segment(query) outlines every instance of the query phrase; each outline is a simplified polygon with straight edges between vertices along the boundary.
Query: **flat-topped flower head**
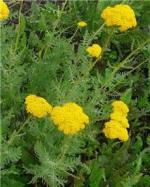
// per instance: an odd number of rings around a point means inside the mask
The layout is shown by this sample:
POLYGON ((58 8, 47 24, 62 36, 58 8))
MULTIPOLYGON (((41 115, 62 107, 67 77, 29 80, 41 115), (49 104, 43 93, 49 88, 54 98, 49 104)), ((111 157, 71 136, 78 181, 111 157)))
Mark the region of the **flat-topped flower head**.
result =
POLYGON ((105 123, 105 129, 104 127, 103 132, 107 138, 112 139, 118 139, 122 141, 127 141, 129 137, 128 136, 128 132, 125 127, 124 129, 120 124, 119 122, 112 120, 110 121, 105 123))
POLYGON ((107 138, 113 139, 117 139, 117 138, 122 141, 127 141, 129 137, 128 138, 128 133, 127 128, 129 128, 129 125, 127 117, 127 113, 129 112, 129 108, 128 107, 124 102, 119 100, 120 101, 115 101, 112 103, 113 109, 113 111, 110 115, 110 121, 106 122, 105 125, 105 129, 104 127, 103 132, 107 138))
POLYGON ((0 0, 0 21, 3 20, 7 19, 9 15, 9 9, 6 3, 2 0, 0 0))
POLYGON ((82 129, 86 128, 85 127, 89 122, 89 117, 84 113, 82 108, 78 105, 75 103, 67 103, 62 106, 58 106, 54 107, 51 113, 51 117, 54 123, 58 128, 59 130, 64 132, 64 134, 74 134, 81 130, 82 129))
POLYGON ((115 112, 119 112, 126 116, 127 116, 127 114, 129 111, 129 109, 127 105, 122 101, 118 100, 119 101, 114 101, 112 104, 113 108, 115 112))
POLYGON ((30 95, 26 97, 25 100, 26 110, 27 112, 32 114, 34 116, 40 118, 45 117, 49 114, 51 113, 52 109, 52 107, 44 98, 36 96, 37 95, 30 95))
POLYGON ((88 24, 84 21, 79 21, 77 24, 78 27, 83 28, 81 27, 86 27, 87 25, 88 24))
POLYGON ((121 112, 116 112, 118 111, 111 113, 110 118, 113 120, 118 121, 121 125, 121 126, 125 128, 129 128, 128 118, 127 120, 126 116, 127 117, 126 113, 125 115, 121 112))
POLYGON ((129 5, 119 4, 112 7, 108 7, 104 9, 101 15, 102 18, 104 19, 107 26, 118 26, 120 31, 122 32, 128 30, 130 28, 136 27, 137 23, 134 11, 133 10, 129 5))
POLYGON ((102 50, 101 46, 97 44, 93 44, 93 45, 88 47, 86 50, 89 54, 90 56, 98 58, 100 57, 102 50))

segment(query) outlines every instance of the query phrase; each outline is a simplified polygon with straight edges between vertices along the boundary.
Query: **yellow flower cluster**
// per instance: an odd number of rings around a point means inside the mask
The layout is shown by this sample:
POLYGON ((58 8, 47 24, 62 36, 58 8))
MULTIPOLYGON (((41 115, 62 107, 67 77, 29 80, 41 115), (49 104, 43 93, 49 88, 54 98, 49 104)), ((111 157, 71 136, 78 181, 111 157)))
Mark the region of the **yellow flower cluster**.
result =
POLYGON ((9 15, 9 9, 6 3, 2 0, 0 0, 0 20, 2 20, 7 19, 7 18, 9 15))
POLYGON ((89 123, 89 117, 85 114, 80 106, 74 103, 67 103, 62 106, 58 106, 54 107, 51 113, 51 117, 54 122, 55 125, 57 125, 59 130, 64 132, 64 134, 74 134, 81 130, 85 128, 85 125, 89 123))
POLYGON ((66 103, 65 105, 61 106, 52 107, 44 98, 36 96, 37 95, 30 95, 25 98, 26 111, 36 117, 41 118, 48 116, 51 117, 51 118, 56 126, 57 126, 59 130, 64 132, 64 134, 74 134, 81 130, 85 128, 85 125, 89 123, 89 117, 84 113, 82 108, 78 105, 75 103, 66 103))
POLYGON ((27 112, 32 114, 34 116, 40 118, 44 117, 51 113, 52 109, 52 107, 44 98, 36 96, 37 95, 30 95, 26 97, 25 100, 26 108, 27 112))
POLYGON ((128 139, 128 133, 127 128, 129 128, 129 122, 128 124, 127 114, 129 111, 128 107, 124 102, 120 101, 114 101, 112 104, 113 108, 113 112, 110 116, 110 121, 105 123, 105 128, 103 130, 104 133, 107 138, 114 139, 118 138, 119 139, 122 141, 127 141, 128 139))
POLYGON ((84 27, 88 26, 86 25, 88 24, 84 21, 81 21, 77 23, 77 26, 81 28, 84 27))
POLYGON ((136 26, 137 24, 135 15, 133 9, 128 5, 119 4, 112 7, 108 7, 102 11, 101 17, 105 20, 107 26, 119 26, 119 30, 122 32, 128 30, 128 29, 136 26))
POLYGON ((89 54, 90 56, 98 58, 99 57, 100 57, 102 50, 101 46, 97 44, 93 44, 93 45, 88 47, 86 50, 89 54))

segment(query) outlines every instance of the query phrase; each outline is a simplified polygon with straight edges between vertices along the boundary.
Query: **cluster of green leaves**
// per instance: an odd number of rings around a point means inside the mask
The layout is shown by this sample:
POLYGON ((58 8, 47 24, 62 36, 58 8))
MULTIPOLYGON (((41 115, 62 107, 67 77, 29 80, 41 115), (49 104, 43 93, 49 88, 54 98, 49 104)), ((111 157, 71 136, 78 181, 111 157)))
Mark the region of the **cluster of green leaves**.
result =
POLYGON ((150 66, 149 57, 150 53, 149 38, 149 10, 150 4, 148 1, 137 3, 137 1, 123 1, 133 7, 137 17, 138 27, 120 34, 117 29, 113 29, 105 27, 100 32, 95 35, 96 30, 103 25, 103 20, 99 18, 101 11, 107 6, 113 5, 122 2, 113 0, 107 1, 66 1, 64 2, 55 2, 45 1, 41 3, 37 1, 26 2, 20 1, 10 2, 10 18, 5 22, 1 23, 1 56, 2 62, 1 66, 2 72, 2 110, 1 145, 1 165, 2 187, 46 186, 55 187, 59 186, 92 187, 130 187, 134 186, 141 187, 146 187, 150 184, 149 170, 149 152, 150 138, 148 135, 150 106, 149 102, 150 94, 150 66), (72 136, 66 136, 56 128, 50 119, 38 119, 27 116, 24 105, 24 98, 30 94, 35 94, 45 98, 54 106, 63 104, 71 101, 81 105, 90 118, 90 124, 87 128, 76 135, 72 136), (126 102, 129 106, 130 110, 129 117, 130 127, 129 131, 130 137, 129 141, 125 143, 107 140, 101 132, 105 121, 109 120, 109 116, 111 111, 111 102, 115 99, 120 99, 126 102), (96 62, 86 54, 86 47, 93 42, 97 42, 105 49, 102 58, 96 62), (85 20, 88 24, 87 28, 76 30, 76 23, 81 20, 85 20))

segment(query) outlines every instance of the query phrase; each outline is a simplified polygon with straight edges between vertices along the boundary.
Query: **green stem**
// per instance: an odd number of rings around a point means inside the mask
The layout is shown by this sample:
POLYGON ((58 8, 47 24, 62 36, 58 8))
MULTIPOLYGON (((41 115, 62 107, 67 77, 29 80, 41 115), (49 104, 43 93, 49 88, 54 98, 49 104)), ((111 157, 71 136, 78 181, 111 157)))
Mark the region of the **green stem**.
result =
POLYGON ((89 69, 87 73, 91 73, 90 72, 94 67, 100 58, 100 57, 96 59, 92 64, 89 69))
POLYGON ((130 58, 138 52, 141 48, 145 46, 145 44, 149 42, 150 40, 149 38, 148 40, 147 40, 144 42, 136 49, 132 52, 121 62, 115 67, 110 77, 103 87, 101 88, 104 88, 105 87, 107 83, 112 81, 115 75, 123 66, 129 62, 130 58))
POLYGON ((144 47, 146 43, 150 42, 150 39, 149 39, 144 42, 136 49, 127 56, 116 68, 116 71, 118 71, 121 67, 127 63, 128 63, 128 60, 135 54, 143 47, 144 47))
POLYGON ((21 16, 21 12, 23 4, 23 0, 21 0, 20 4, 21 2, 20 6, 19 13, 19 19, 18 30, 15 44, 15 48, 14 51, 16 52, 18 46, 20 35, 20 30, 21 16))
POLYGON ((72 36, 69 41, 70 43, 76 35, 79 29, 80 28, 77 28, 72 36))
POLYGON ((66 154, 69 149, 70 145, 70 140, 72 139, 72 135, 65 135, 64 139, 62 143, 62 147, 60 156, 61 156, 59 160, 60 160, 60 161, 64 159, 66 154))
POLYGON ((64 2, 61 10, 58 16, 58 19, 55 25, 53 30, 55 31, 61 19, 61 16, 63 12, 68 0, 64 0, 66 1, 64 2))
POLYGON ((148 58, 146 59, 139 64, 127 73, 128 74, 132 73, 134 71, 147 61, 150 60, 150 58, 148 58))
POLYGON ((76 85, 82 82, 83 80, 84 82, 84 80, 89 74, 91 70, 92 70, 99 59, 98 57, 92 64, 92 66, 91 64, 87 72, 85 72, 85 73, 81 78, 80 76, 77 80, 73 81, 73 85, 76 85))
POLYGON ((107 48, 109 44, 114 32, 113 33, 113 29, 108 35, 108 36, 105 43, 103 47, 101 56, 103 56, 103 55, 107 48))
POLYGON ((64 28, 66 29, 61 29, 61 32, 60 30, 56 32, 55 32, 58 37, 62 37, 60 36, 68 30, 74 27, 74 24, 71 25, 71 26, 64 28))
MULTIPOLYGON (((150 59, 150 58, 148 58, 143 61, 138 65, 134 68, 125 74, 122 78, 125 78, 123 77, 127 76, 138 68, 143 64, 150 59)), ((118 82, 117 83, 115 86, 118 86, 121 82, 121 80, 118 82)))
POLYGON ((103 23, 100 27, 93 35, 87 42, 87 44, 88 46, 95 37, 96 36, 99 34, 104 27, 105 25, 105 23, 103 23))

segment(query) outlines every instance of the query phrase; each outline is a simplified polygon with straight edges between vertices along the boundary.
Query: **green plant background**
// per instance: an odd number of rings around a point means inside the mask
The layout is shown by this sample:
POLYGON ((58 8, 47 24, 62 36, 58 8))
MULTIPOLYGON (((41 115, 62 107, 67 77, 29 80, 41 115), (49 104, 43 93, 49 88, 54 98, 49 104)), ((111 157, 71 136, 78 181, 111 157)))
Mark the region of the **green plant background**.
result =
POLYGON ((45 186, 54 187, 60 186, 71 187, 148 187, 150 183, 150 147, 149 125, 150 119, 150 47, 149 43, 150 21, 150 1, 144 1, 129 0, 119 1, 112 0, 108 1, 90 1, 86 0, 82 1, 18 1, 12 0, 7 2, 10 8, 10 15, 9 19, 1 23, 1 70, 2 76, 1 91, 2 120, 1 127, 1 167, 2 187, 21 187, 30 186, 41 187, 45 186), (73 101, 82 106, 84 110, 90 117, 90 125, 84 130, 74 136, 66 136, 58 130, 48 118, 44 119, 38 119, 28 116, 25 110, 24 103, 24 98, 30 94, 35 94, 45 98, 53 105, 61 105, 67 102, 73 101), (129 132, 130 137, 128 142, 124 143, 117 140, 113 141, 106 139, 102 132, 103 125, 109 118, 111 110, 111 102, 116 99, 120 99, 127 103, 130 109, 129 116, 130 127, 129 132), (117 28, 109 28, 105 26, 96 35, 94 34, 103 24, 100 14, 105 7, 117 4, 122 3, 129 4, 134 10, 137 18, 138 26, 134 29, 129 30, 123 33, 118 32, 117 28), (102 58, 96 62, 88 56, 85 49, 89 44, 94 42, 99 43, 105 50, 102 58), (79 20, 85 20, 88 24, 87 28, 77 30, 76 25, 79 20), (18 129, 23 126, 24 127, 18 133, 18 129))

